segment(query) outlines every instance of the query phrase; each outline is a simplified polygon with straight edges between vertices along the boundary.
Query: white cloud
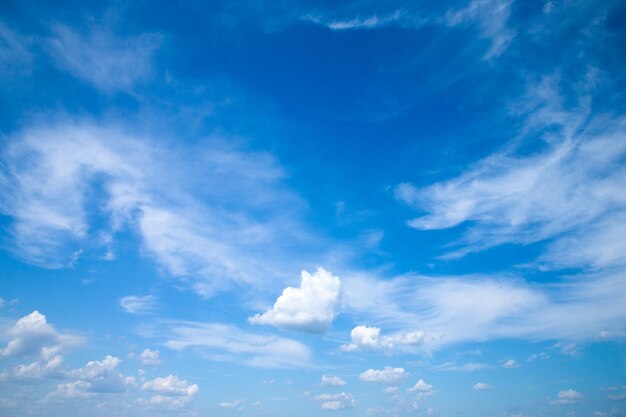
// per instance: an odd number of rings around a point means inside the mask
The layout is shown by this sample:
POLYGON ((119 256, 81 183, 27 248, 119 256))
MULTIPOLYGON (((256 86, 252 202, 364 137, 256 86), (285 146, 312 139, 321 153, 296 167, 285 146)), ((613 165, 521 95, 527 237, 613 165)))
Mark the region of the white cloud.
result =
POLYGON ((12 219, 9 231, 12 244, 8 249, 24 261, 47 268, 71 267, 82 262, 74 254, 87 258, 109 259, 115 253, 117 232, 126 229, 138 237, 141 253, 155 260, 164 275, 178 278, 202 296, 207 297, 236 285, 244 285, 268 292, 284 286, 316 246, 298 215, 302 201, 284 186, 285 173, 271 154, 249 151, 235 142, 216 137, 208 138, 192 149, 186 150, 161 139, 166 133, 159 132, 149 140, 150 125, 132 128, 112 120, 104 126, 85 121, 73 122, 61 119, 46 123, 33 123, 30 128, 17 132, 3 142, 2 163, 4 168, 0 174, 0 212, 12 219))
POLYGON ((152 75, 151 59, 153 54, 161 42, 163 36, 156 34, 144 34, 132 37, 119 37, 110 31, 102 28, 93 28, 87 36, 82 36, 66 26, 58 25, 53 29, 54 35, 48 42, 48 49, 58 66, 78 78, 90 83, 103 92, 130 91, 136 83, 146 79, 152 75))
POLYGON ((442 364, 434 366, 432 369, 436 371, 462 372, 472 372, 477 371, 482 369, 486 369, 490 367, 489 365, 481 363, 477 363, 471 362, 463 364, 459 364, 454 361, 449 361, 442 364))
POLYGON ((240 406, 243 402, 243 400, 242 399, 238 399, 230 402, 220 402, 219 405, 222 408, 236 408, 240 406))
POLYGON ((341 350, 348 351, 354 351, 363 348, 384 349, 391 350, 400 349, 412 346, 418 345, 424 340, 424 332, 420 331, 402 332, 386 336, 380 336, 380 329, 376 327, 369 327, 361 325, 352 329, 351 334, 351 343, 340 346, 341 350))
POLYGON ((512 369, 515 368, 519 368, 521 365, 514 359, 508 359, 501 364, 502 368, 512 369))
POLYGON ((467 6, 461 9, 455 10, 449 10, 443 19, 443 23, 450 26, 456 26, 470 23, 475 24, 480 28, 480 36, 489 40, 491 44, 484 56, 485 59, 496 57, 503 53, 517 33, 507 25, 510 16, 512 0, 499 0, 495 1, 485 0, 471 0, 467 6))
POLYGON ((477 382, 479 383, 474 384, 473 387, 474 390, 478 390, 478 391, 490 389, 491 387, 491 385, 487 383, 477 382))
POLYGON ((287 287, 271 309, 262 314, 258 314, 248 319, 251 324, 268 324, 283 328, 312 332, 321 332, 327 329, 335 317, 341 286, 341 280, 322 268, 318 269, 313 275, 303 270, 301 274, 300 288, 287 287))
POLYGON ((321 382, 322 386, 342 386, 346 385, 346 381, 342 378, 336 375, 328 375, 324 374, 321 378, 321 382))
POLYGON ((584 396, 582 394, 572 389, 564 390, 558 392, 558 398, 550 403, 556 405, 565 405, 578 403, 584 396))
POLYGON ((50 324, 46 321, 46 316, 34 310, 32 313, 19 319, 6 333, 9 340, 5 348, 0 350, 0 355, 5 357, 20 356, 40 356, 44 359, 48 359, 62 348, 78 344, 82 342, 82 338, 77 336, 60 333, 50 324))
POLYGON ((389 384, 396 384, 402 381, 409 374, 402 368, 393 368, 389 366, 385 366, 384 369, 380 370, 369 369, 361 373, 359 376, 360 379, 366 382, 389 384))
POLYGON ((141 390, 155 394, 143 403, 149 405, 176 409, 185 405, 198 393, 199 389, 198 384, 189 384, 186 380, 180 379, 172 374, 165 377, 158 377, 152 380, 147 381, 141 386, 141 390))
POLYGON ((158 365, 162 363, 163 362, 161 358, 160 359, 160 354, 159 350, 155 350, 145 349, 139 356, 139 358, 140 362, 144 365, 158 365))
POLYGON ((122 297, 119 301, 120 306, 128 313, 135 314, 145 314, 153 312, 156 308, 157 298, 152 295, 148 295, 144 296, 126 296, 122 297))
POLYGON ((206 349, 210 354, 206 357, 221 361, 231 361, 244 363, 251 366, 270 368, 281 367, 308 366, 311 359, 310 349, 305 345, 297 341, 272 335, 265 335, 245 332, 233 326, 218 324, 184 322, 170 329, 168 339, 164 344, 169 348, 179 350, 193 347, 206 349))
POLYGON ((433 385, 426 383, 423 379, 419 379, 417 383, 412 387, 406 390, 409 392, 416 392, 419 398, 433 395, 435 393, 433 385))
POLYGON ((329 394, 321 394, 316 396, 314 400, 322 401, 321 406, 322 409, 332 411, 355 407, 358 403, 357 402, 350 393, 341 392, 343 393, 329 394))
POLYGON ((400 10, 396 10, 395 12, 381 17, 375 15, 365 18, 357 16, 349 20, 331 20, 327 21, 320 17, 309 15, 303 18, 304 20, 308 20, 318 24, 324 25, 332 30, 339 31, 343 30, 366 29, 373 29, 391 24, 400 20, 402 14, 400 10))
POLYGON ((75 390, 79 385, 82 389, 91 393, 99 393, 122 392, 133 386, 136 380, 132 377, 125 377, 116 369, 121 362, 118 357, 107 355, 100 361, 89 361, 84 367, 68 372, 67 376, 78 380, 85 383, 74 386, 75 390))

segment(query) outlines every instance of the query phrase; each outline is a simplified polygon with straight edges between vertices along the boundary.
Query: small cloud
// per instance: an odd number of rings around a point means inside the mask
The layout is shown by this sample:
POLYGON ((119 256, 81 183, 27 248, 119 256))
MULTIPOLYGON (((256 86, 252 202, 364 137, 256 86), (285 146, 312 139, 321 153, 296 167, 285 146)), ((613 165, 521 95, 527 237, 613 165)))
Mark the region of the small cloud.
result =
POLYGON ((155 350, 145 349, 139 356, 139 358, 140 362, 144 365, 158 365, 162 363, 163 362, 161 358, 160 359, 160 354, 159 350, 155 350))
POLYGON ((272 308, 262 314, 257 314, 247 320, 251 323, 256 324, 272 325, 276 327, 315 333, 323 332, 329 327, 335 316, 338 303, 341 285, 340 279, 322 268, 318 269, 313 275, 306 271, 301 272, 301 282, 299 288, 287 287, 278 298, 272 308))
POLYGON ((321 384, 324 386, 342 386, 346 385, 346 381, 340 377, 335 375, 328 375, 324 374, 321 378, 321 384))
POLYGON ((147 295, 145 296, 128 296, 122 297, 119 301, 120 306, 128 313, 133 314, 141 315, 150 313, 154 311, 156 307, 157 298, 152 295, 147 295))
POLYGON ((480 370, 490 368, 490 366, 486 364, 480 363, 474 363, 458 364, 453 361, 449 361, 451 362, 446 362, 442 364, 434 366, 432 369, 436 371, 455 372, 472 372, 480 370))
POLYGON ((474 390, 482 391, 483 390, 487 390, 491 388, 491 385, 487 383, 477 382, 479 383, 474 384, 473 387, 474 390))
POLYGON ((402 368, 393 368, 389 366, 385 366, 385 368, 381 370, 368 369, 359 375, 360 379, 366 382, 389 384, 390 385, 398 383, 405 378, 409 374, 402 368))
POLYGON ((219 405, 222 408, 236 408, 240 406, 243 402, 243 399, 236 399, 236 400, 228 402, 220 402, 219 405))
POLYGON ((363 348, 380 349, 393 350, 421 344, 424 338, 424 332, 420 331, 403 332, 385 336, 380 336, 380 328, 360 325, 352 329, 351 334, 351 343, 342 345, 339 348, 344 351, 355 351, 363 348))
POLYGON ((509 359, 502 363, 502 368, 511 369, 519 368, 521 365, 514 359, 509 359))
POLYGON ((571 389, 567 390, 563 390, 558 392, 558 396, 556 400, 552 401, 551 404, 556 405, 565 405, 578 403, 583 397, 581 393, 571 389))
POLYGON ((545 352, 538 352, 540 353, 535 353, 530 355, 527 360, 529 362, 531 362, 537 360, 546 360, 550 358, 550 355, 545 352))
POLYGON ((169 375, 165 377, 158 377, 152 380, 147 381, 142 385, 141 390, 155 394, 146 401, 142 402, 146 405, 155 406, 173 409, 181 407, 188 403, 198 392, 199 388, 197 384, 191 384, 184 380, 173 375, 169 375))
POLYGON ((409 392, 416 392, 419 398, 433 395, 435 392, 433 386, 434 385, 428 384, 422 379, 420 379, 414 386, 406 390, 409 392))
MULTIPOLYGON (((621 388, 622 393, 621 391, 620 393, 608 394, 607 397, 608 399, 614 401, 626 400, 626 385, 621 388)), ((617 387, 612 387, 611 391, 617 391, 620 389, 617 387)))
POLYGON ((399 9, 391 14, 381 17, 374 15, 364 18, 358 16, 348 20, 336 20, 328 21, 322 18, 313 16, 307 16, 303 17, 303 20, 307 20, 327 27, 332 30, 337 31, 363 29, 373 29, 384 26, 397 21, 403 16, 399 9))
POLYGON ((348 408, 354 408, 358 403, 350 393, 341 392, 343 393, 331 394, 321 394, 315 397, 315 400, 322 401, 321 408, 324 410, 333 411, 340 410, 348 408))

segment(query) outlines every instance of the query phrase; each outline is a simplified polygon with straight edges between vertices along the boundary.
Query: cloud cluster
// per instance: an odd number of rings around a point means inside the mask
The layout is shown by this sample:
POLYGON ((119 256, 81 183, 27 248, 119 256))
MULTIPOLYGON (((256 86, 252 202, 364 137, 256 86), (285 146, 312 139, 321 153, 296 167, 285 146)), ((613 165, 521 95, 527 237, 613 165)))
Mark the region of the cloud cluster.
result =
POLYGON ((318 269, 313 275, 306 271, 301 272, 301 282, 299 288, 287 287, 278 298, 272 308, 264 313, 249 318, 249 322, 253 324, 268 324, 283 328, 311 332, 322 332, 330 326, 336 314, 341 287, 341 280, 322 268, 318 269))
POLYGON ((322 386, 342 386, 346 385, 346 381, 342 378, 336 375, 328 375, 324 374, 321 378, 321 382, 322 386))
POLYGON ((328 393, 317 395, 314 400, 321 401, 321 408, 325 410, 333 411, 340 410, 348 408, 353 408, 358 404, 357 402, 350 393, 340 392, 342 393, 328 394, 328 393))
POLYGON ((584 397, 581 393, 576 391, 572 389, 564 390, 558 392, 558 399, 551 401, 551 404, 556 405, 565 405, 578 403, 584 397))
POLYGON ((393 368, 389 366, 385 366, 382 370, 369 369, 361 373, 359 377, 362 381, 374 383, 379 383, 391 385, 401 382, 404 378, 408 376, 408 372, 405 371, 404 368, 399 367, 397 368, 393 368))
POLYGON ((173 375, 169 375, 165 377, 158 377, 152 380, 146 381, 141 387, 142 390, 153 394, 145 403, 148 405, 159 406, 164 406, 167 408, 178 408, 186 404, 198 393, 199 389, 198 385, 189 383, 185 380, 181 379, 173 375))
POLYGON ((419 379, 417 383, 412 387, 406 390, 409 392, 415 392, 419 398, 430 396, 434 394, 435 392, 433 385, 426 383, 423 379, 419 379))
POLYGON ((351 343, 342 345, 339 348, 344 351, 355 351, 364 348, 395 350, 418 345, 424 340, 424 332, 420 331, 402 332, 386 336, 380 336, 380 328, 374 327, 370 327, 359 325, 352 329, 351 334, 351 343))

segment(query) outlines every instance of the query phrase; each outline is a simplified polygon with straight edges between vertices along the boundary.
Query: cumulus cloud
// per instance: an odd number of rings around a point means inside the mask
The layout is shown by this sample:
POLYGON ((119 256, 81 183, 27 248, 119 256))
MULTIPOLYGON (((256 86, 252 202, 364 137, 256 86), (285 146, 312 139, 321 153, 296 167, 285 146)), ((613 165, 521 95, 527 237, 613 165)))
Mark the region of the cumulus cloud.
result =
POLYGON ((81 337, 60 333, 50 324, 46 321, 46 316, 34 310, 32 313, 19 319, 7 332, 6 336, 9 340, 5 348, 0 350, 0 355, 5 357, 20 356, 40 356, 44 358, 49 358, 52 352, 58 352, 61 348, 77 344, 83 342, 81 337))
POLYGON ((89 361, 84 367, 68 372, 66 376, 80 380, 82 384, 77 385, 73 388, 80 388, 91 393, 99 393, 122 392, 135 385, 135 377, 126 377, 120 373, 117 368, 122 361, 118 357, 107 355, 100 361, 89 361))
POLYGON ((144 296, 126 296, 122 297, 119 301, 120 305, 127 313, 140 315, 150 313, 154 311, 156 307, 157 298, 152 295, 148 295, 144 296))
POLYGON ((477 382, 479 383, 474 384, 473 387, 474 390, 478 390, 478 391, 490 389, 491 387, 491 385, 487 383, 477 382))
POLYGON ((314 399, 321 402, 321 408, 325 410, 334 411, 343 409, 347 408, 351 408, 355 407, 358 403, 357 402, 350 393, 340 392, 342 393, 330 394, 327 393, 318 395, 314 399))
POLYGON ((244 363, 251 366, 268 368, 281 367, 295 367, 308 366, 311 359, 310 348, 298 341, 273 335, 265 335, 246 332, 233 326, 220 324, 185 322, 180 324, 176 324, 171 328, 165 346, 172 349, 179 350, 193 347, 205 350, 208 357, 221 361, 230 361, 244 363))
POLYGON ((186 380, 180 379, 172 374, 165 377, 158 377, 152 380, 147 381, 141 386, 141 390, 155 394, 146 401, 145 404, 155 406, 160 406, 168 408, 178 408, 183 406, 189 402, 198 392, 199 388, 197 384, 189 384, 186 380))
POLYGON ((160 354, 159 350, 155 350, 145 349, 139 356, 139 358, 140 362, 144 365, 158 365, 162 363, 163 362, 161 358, 160 359, 160 354))
POLYGON ((341 386, 346 385, 346 381, 342 378, 336 375, 328 375, 324 374, 321 378, 321 382, 322 386, 341 386))
POLYGON ((393 368, 389 366, 385 366, 384 369, 380 370, 369 369, 361 373, 359 376, 360 379, 366 382, 379 383, 392 385, 401 382, 409 374, 402 368, 393 368))
POLYGON ((258 314, 248 319, 251 324, 269 324, 277 327, 312 332, 322 332, 330 326, 335 316, 340 294, 341 284, 340 279, 322 268, 318 269, 313 275, 306 271, 301 272, 301 282, 299 288, 287 287, 271 309, 262 314, 258 314))
POLYGON ((351 343, 342 345, 339 348, 344 351, 353 351, 365 348, 393 350, 418 345, 424 340, 424 332, 420 331, 404 332, 394 334, 380 337, 380 328, 360 325, 352 329, 351 334, 351 343))
POLYGON ((433 395, 435 393, 433 385, 426 383, 423 379, 419 379, 417 383, 412 387, 407 389, 408 392, 414 392, 417 394, 419 398, 433 395))
POLYGON ((558 392, 558 396, 556 400, 551 401, 551 404, 556 405, 565 405, 578 403, 584 397, 581 393, 576 391, 572 389, 564 390, 558 392))

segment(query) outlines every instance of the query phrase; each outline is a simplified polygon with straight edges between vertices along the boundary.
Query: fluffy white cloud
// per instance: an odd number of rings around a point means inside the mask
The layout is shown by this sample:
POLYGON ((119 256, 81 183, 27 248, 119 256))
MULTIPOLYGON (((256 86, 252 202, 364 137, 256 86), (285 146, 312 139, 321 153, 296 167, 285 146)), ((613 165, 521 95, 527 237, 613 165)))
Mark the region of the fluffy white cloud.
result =
POLYGON ((139 358, 140 362, 144 365, 158 365, 162 363, 163 362, 161 358, 160 357, 160 351, 156 350, 145 349, 139 356, 139 358))
POLYGON ((324 374, 321 378, 321 384, 324 386, 341 386, 346 385, 346 381, 342 378, 336 375, 328 375, 324 374))
POLYGON ((434 389, 432 385, 431 384, 427 384, 423 379, 419 379, 417 383, 412 387, 406 390, 409 392, 416 392, 422 395, 426 396, 431 395, 434 393, 434 389))
POLYGON ((491 385, 487 383, 477 382, 479 383, 474 384, 473 387, 474 390, 478 390, 478 391, 490 389, 491 387, 491 385))
POLYGON ((581 393, 576 391, 572 389, 564 390, 558 392, 558 398, 550 403, 556 405, 564 405, 577 403, 584 397, 581 393))
POLYGON ((519 368, 521 365, 514 359, 509 359, 505 361, 501 364, 502 368, 505 368, 510 369, 519 368))
POLYGON ((321 409, 332 411, 355 407, 357 404, 357 402, 350 393, 340 392, 342 393, 330 394, 326 393, 315 396, 315 400, 321 401, 321 409))
POLYGON ((192 384, 173 375, 169 375, 165 377, 158 377, 152 380, 147 381, 141 386, 141 390, 155 394, 146 400, 141 400, 140 403, 145 405, 171 409, 176 409, 185 406, 198 393, 199 389, 198 384, 192 384))
POLYGON ((157 298, 152 295, 147 295, 145 296, 126 296, 122 297, 119 301, 121 307, 128 313, 141 315, 142 314, 146 314, 154 311, 156 307, 157 298))
POLYGON ((402 368, 393 368, 389 366, 385 366, 384 369, 380 370, 369 369, 361 373, 359 376, 360 379, 367 382, 379 383, 388 384, 395 384, 400 382, 409 374, 402 368))
POLYGON ((84 382, 84 384, 80 384, 74 387, 79 387, 91 393, 99 393, 122 392, 135 385, 135 377, 124 377, 117 369, 121 361, 118 357, 107 355, 100 361, 89 361, 84 367, 68 372, 67 376, 78 380, 84 382))
POLYGON ((361 325, 352 329, 351 334, 351 343, 340 346, 341 350, 348 351, 354 351, 362 348, 385 349, 391 350, 418 345, 424 340, 424 332, 420 331, 416 331, 392 334, 387 336, 380 336, 380 329, 376 327, 369 327, 361 325))
POLYGON ((35 311, 30 314, 21 318, 7 331, 6 335, 9 339, 8 343, 5 348, 0 350, 0 355, 5 357, 18 356, 41 356, 45 359, 49 359, 53 352, 57 352, 64 347, 78 344, 82 342, 82 338, 75 336, 58 332, 52 325, 48 323, 45 316, 37 311, 35 311))
POLYGON ((231 361, 244 363, 251 366, 271 368, 276 367, 284 367, 305 366, 309 365, 311 357, 310 349, 305 345, 295 340, 269 335, 265 335, 246 332, 235 327, 221 324, 185 322, 170 329, 168 339, 164 345, 170 348, 178 350, 192 347, 205 349, 208 356, 220 361, 231 361))
POLYGON ((322 268, 318 269, 313 275, 306 271, 301 272, 301 282, 299 288, 287 287, 278 298, 272 308, 264 313, 249 318, 249 322, 255 324, 269 324, 277 327, 312 332, 322 332, 330 326, 335 316, 340 294, 341 284, 340 279, 322 268))

